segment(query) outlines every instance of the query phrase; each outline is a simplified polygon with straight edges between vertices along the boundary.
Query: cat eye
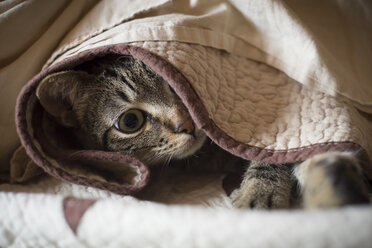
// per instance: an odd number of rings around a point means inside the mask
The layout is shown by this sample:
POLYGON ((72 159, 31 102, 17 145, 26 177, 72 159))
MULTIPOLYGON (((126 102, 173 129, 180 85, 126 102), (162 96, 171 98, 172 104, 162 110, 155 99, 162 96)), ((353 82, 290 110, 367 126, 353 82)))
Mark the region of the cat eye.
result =
POLYGON ((145 115, 143 111, 136 109, 132 109, 127 111, 122 115, 121 115, 119 119, 115 124, 115 128, 120 131, 126 133, 134 133, 140 130, 143 126, 145 122, 145 115))

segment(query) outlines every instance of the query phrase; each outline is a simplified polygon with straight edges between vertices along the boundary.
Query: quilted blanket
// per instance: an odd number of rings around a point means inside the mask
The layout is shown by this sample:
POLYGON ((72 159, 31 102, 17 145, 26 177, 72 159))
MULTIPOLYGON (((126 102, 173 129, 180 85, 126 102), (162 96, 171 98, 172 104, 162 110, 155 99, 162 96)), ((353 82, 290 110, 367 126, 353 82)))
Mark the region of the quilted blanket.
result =
MULTIPOLYGON (((15 80, 17 99, 15 114, 16 120, 1 130, 5 134, 11 128, 17 131, 21 144, 16 150, 18 140, 7 134, 11 141, 1 151, 2 163, 0 167, 4 183, 0 188, 0 201, 8 206, 2 214, 3 225, 0 246, 43 246, 52 244, 58 247, 85 246, 100 246, 113 239, 112 246, 207 246, 211 247, 224 246, 242 247, 246 244, 280 246, 277 242, 283 228, 298 225, 297 219, 314 223, 282 242, 285 247, 306 244, 306 233, 320 236, 319 245, 340 247, 337 238, 342 236, 342 246, 367 246, 371 229, 371 207, 367 206, 328 211, 308 212, 300 211, 272 213, 248 212, 232 210, 226 187, 227 181, 223 172, 206 174, 176 171, 169 176, 155 177, 149 184, 150 172, 146 165, 135 157, 114 152, 74 149, 63 138, 69 135, 56 126, 52 130, 45 125, 44 112, 36 96, 36 88, 41 80, 51 73, 70 69, 86 61, 112 53, 126 54, 138 58, 163 77, 180 97, 198 127, 204 130, 210 139, 222 149, 241 158, 274 163, 289 163, 302 161, 316 154, 331 151, 352 151, 359 159, 368 178, 372 180, 372 167, 370 160, 372 153, 372 102, 371 71, 368 66, 372 60, 372 51, 368 48, 372 38, 371 13, 362 9, 370 3, 325 2, 307 6, 311 12, 295 1, 245 1, 241 0, 187 1, 151 0, 145 1, 94 0, 84 1, 60 2, 50 7, 50 16, 41 17, 49 26, 34 44, 12 63, 1 71, 2 82, 15 80), (347 220, 348 226, 361 231, 355 236, 351 237, 337 224, 347 220), (257 231, 256 226, 270 226, 267 235, 251 239, 257 231), (230 229, 210 231, 221 225, 237 226, 238 241, 233 238, 235 233, 230 229), (170 204, 204 205, 209 207, 178 207, 151 203, 144 200, 170 204), (30 234, 15 235, 22 229, 25 234, 34 221, 38 229, 30 234), (67 233, 68 240, 65 244, 56 230, 67 233), (115 226, 104 233, 100 231, 107 222, 115 226), (321 231, 331 227, 335 230, 331 236, 321 231), (17 75, 17 69, 26 65, 29 69, 17 75), (48 231, 49 221, 60 228, 48 231), (136 231, 131 230, 133 226, 149 221, 136 231), (38 211, 45 213, 42 220, 37 219, 38 211), (124 229, 128 236, 116 238, 124 229), (345 23, 341 29, 333 26, 339 22, 345 23), (92 170, 88 165, 100 166, 100 170, 92 170), (157 223, 163 219, 168 220, 164 226, 157 223), (317 18, 308 13, 320 13, 317 18), (8 183, 27 183, 22 186, 8 183), (194 221, 189 216, 199 216, 194 221), (133 194, 135 198, 121 194, 133 194), (211 221, 211 216, 220 216, 211 221), (277 224, 284 219, 284 225, 277 224), (170 236, 175 239, 160 238, 170 236)), ((41 0, 25 4, 10 3, 4 7, 6 15, 19 16, 20 11, 44 8, 41 0)))

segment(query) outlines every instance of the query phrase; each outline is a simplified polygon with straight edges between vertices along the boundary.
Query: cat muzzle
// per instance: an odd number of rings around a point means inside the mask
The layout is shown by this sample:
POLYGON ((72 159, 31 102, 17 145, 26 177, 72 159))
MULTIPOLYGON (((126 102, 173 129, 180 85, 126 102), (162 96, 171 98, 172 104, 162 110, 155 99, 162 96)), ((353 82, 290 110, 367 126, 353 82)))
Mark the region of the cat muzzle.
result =
POLYGON ((176 126, 175 131, 175 133, 183 133, 192 135, 194 133, 195 129, 194 124, 191 118, 188 118, 186 121, 181 124, 176 126))

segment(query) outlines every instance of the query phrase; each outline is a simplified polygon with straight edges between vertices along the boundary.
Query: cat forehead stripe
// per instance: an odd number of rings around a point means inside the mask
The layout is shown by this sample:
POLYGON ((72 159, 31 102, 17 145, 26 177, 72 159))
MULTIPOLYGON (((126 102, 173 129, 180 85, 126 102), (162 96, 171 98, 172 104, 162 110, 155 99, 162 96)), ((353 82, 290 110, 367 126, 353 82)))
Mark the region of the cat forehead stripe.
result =
POLYGON ((107 76, 117 78, 118 77, 117 73, 113 70, 111 69, 105 68, 105 76, 107 76))
POLYGON ((117 91, 117 93, 120 97, 121 99, 128 103, 130 103, 131 102, 128 97, 125 93, 121 91, 117 91))
POLYGON ((134 85, 131 84, 124 75, 120 75, 119 77, 120 81, 124 83, 129 88, 134 92, 136 92, 136 90, 134 86, 134 85))
POLYGON ((119 80, 125 84, 126 84, 127 87, 134 92, 136 92, 136 89, 134 85, 132 85, 124 75, 120 73, 117 73, 117 71, 107 68, 105 68, 105 75, 116 79, 119 80))

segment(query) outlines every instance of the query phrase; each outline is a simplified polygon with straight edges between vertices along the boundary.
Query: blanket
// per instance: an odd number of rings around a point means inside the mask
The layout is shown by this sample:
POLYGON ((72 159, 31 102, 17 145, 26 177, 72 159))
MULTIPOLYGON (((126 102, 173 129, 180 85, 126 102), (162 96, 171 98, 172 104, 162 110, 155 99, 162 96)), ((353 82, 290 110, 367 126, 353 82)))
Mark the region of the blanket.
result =
POLYGON ((204 183, 210 180, 205 178, 194 184, 199 190, 174 190, 172 194, 162 192, 165 200, 176 196, 169 202, 177 205, 165 205, 165 201, 157 202, 140 201, 129 196, 124 197, 96 189, 61 182, 53 178, 49 178, 41 182, 25 187, 7 186, 12 192, 4 192, 0 194, 0 203, 3 207, 0 213, 1 224, 0 231, 0 247, 142 247, 281 247, 371 247, 372 210, 370 206, 349 207, 340 209, 305 211, 298 210, 264 211, 244 211, 231 208, 228 199, 221 197, 205 200, 214 192, 218 193, 215 187, 204 183), (13 191, 23 191, 17 194, 13 191), (181 200, 186 195, 186 200, 181 200))
MULTIPOLYGON (((141 60, 165 79, 179 96, 189 111, 196 125, 203 130, 213 142, 228 152, 245 159, 276 163, 290 163, 302 161, 316 154, 331 151, 352 151, 359 159, 368 178, 372 179, 371 152, 372 128, 371 124, 372 102, 371 72, 368 66, 372 60, 372 51, 368 48, 371 41, 371 15, 368 1, 353 3, 325 1, 317 4, 309 4, 307 8, 295 1, 241 1, 237 0, 191 1, 149 0, 145 4, 141 1, 83 1, 61 2, 52 6, 49 18, 45 17, 43 35, 29 48, 6 58, 14 61, 1 71, 2 83, 11 80, 16 82, 6 99, 18 94, 14 122, 4 125, 1 131, 10 141, 1 148, 1 165, 2 181, 14 183, 38 180, 34 189, 4 183, 0 189, 9 193, 1 193, 1 199, 22 207, 23 201, 35 202, 36 206, 26 210, 26 218, 17 223, 24 223, 33 209, 48 202, 55 202, 53 206, 45 205, 57 219, 68 208, 73 220, 65 214, 68 225, 75 231, 84 212, 92 206, 92 211, 103 202, 104 209, 117 208, 109 218, 119 218, 123 213, 122 202, 65 198, 46 194, 52 188, 52 193, 60 195, 64 192, 74 195, 73 191, 53 190, 54 186, 42 184, 46 180, 57 180, 51 185, 68 185, 77 191, 108 192, 89 194, 89 198, 105 195, 123 197, 116 194, 132 194, 143 200, 155 200, 157 194, 162 199, 185 199, 185 203, 192 204, 197 195, 208 199, 213 194, 218 200, 205 205, 231 208, 225 186, 224 174, 217 175, 210 181, 211 190, 199 186, 195 176, 188 179, 194 190, 190 190, 187 183, 171 188, 176 192, 183 192, 190 197, 170 197, 157 187, 163 180, 157 180, 149 185, 150 172, 146 165, 135 157, 113 152, 74 149, 62 139, 67 134, 56 125, 52 131, 44 123, 44 112, 34 92, 40 81, 50 73, 70 69, 86 61, 111 53, 131 55, 141 60), (14 136, 15 129, 22 145, 16 149, 18 141, 14 136), (55 179, 44 176, 40 179, 34 178, 46 172, 55 179), (101 170, 94 170, 86 164, 99 165, 101 170), (26 66, 26 71, 18 73, 20 66, 26 66), (343 22, 344 26, 335 28, 335 23, 343 22), (30 63, 38 53, 37 63, 30 63), (309 13, 319 13, 316 19, 309 13), (20 194, 16 191, 28 192, 31 194, 20 194), (44 193, 41 197, 34 192, 44 193), (53 15, 58 17, 52 23, 53 15)), ((334 225, 349 215, 369 232, 371 227, 360 221, 370 213, 370 206, 363 209, 335 210, 334 225)), ((230 223, 241 223, 241 230, 250 230, 245 223, 254 213, 248 214, 227 209, 214 213, 230 223)), ((175 222, 182 221, 183 211, 194 211, 207 221, 210 210, 151 205, 156 210, 173 209, 175 222)), ((8 223, 2 231, 8 238, 2 244, 11 244, 15 239, 14 220, 4 218, 8 223)), ((9 16, 18 9, 37 8, 32 1, 27 5, 13 3, 3 8, 9 16)), ((322 218, 329 214, 320 211, 319 215, 299 211, 295 214, 309 221, 318 216, 320 226, 322 218)), ((364 246, 367 239, 362 232, 349 243, 364 246)), ((272 214, 257 214, 276 230, 272 214)), ((141 202, 134 201, 134 206, 151 215, 150 208, 142 208, 141 202)), ((208 246, 219 242, 213 234, 208 242, 200 238, 208 246)), ((100 222, 96 222, 83 231, 84 235, 92 231, 100 222)), ((338 243, 332 243, 323 235, 323 241, 336 247, 338 243)), ((176 173, 171 181, 175 184, 180 175, 176 173)), ((275 218, 283 219, 289 216, 289 212, 275 218)), ((94 217, 86 217, 89 223, 94 223, 94 217)), ((194 232, 186 230, 189 236, 196 237, 194 232)), ((146 231, 147 235, 159 235, 154 232, 146 231)), ((305 237, 298 232, 299 241, 305 237)), ((340 228, 335 235, 343 235, 340 228)), ((3 83, 8 90, 11 85, 3 83)), ((205 227, 216 225, 210 222, 205 227)), ((27 242, 24 237, 18 242, 27 242)), ((200 225, 195 221, 189 225, 200 225)), ((15 208, 8 208, 9 214, 15 208)), ((203 243, 194 243, 200 247, 203 243)))
MULTIPOLYGON (((35 90, 40 80, 51 73, 70 69, 86 61, 111 53, 131 55, 141 60, 165 79, 180 97, 189 111, 195 123, 218 145, 228 151, 245 159, 276 163, 290 163, 302 161, 316 154, 331 151, 346 151, 355 153, 360 160, 368 177, 372 177, 372 169, 369 159, 372 152, 372 129, 368 119, 369 107, 369 98, 365 100, 354 97, 348 90, 337 92, 347 83, 329 79, 330 75, 324 76, 325 66, 315 69, 307 77, 316 77, 318 87, 310 87, 311 83, 306 80, 296 81, 296 73, 290 74, 290 70, 274 62, 270 63, 250 50, 253 43, 248 43, 253 35, 249 27, 244 28, 247 21, 237 17, 238 12, 233 3, 217 2, 208 4, 198 3, 189 7, 186 2, 171 3, 166 1, 155 1, 153 8, 133 6, 129 8, 113 8, 108 6, 124 6, 122 1, 109 4, 105 2, 99 3, 65 38, 44 66, 43 70, 24 87, 18 98, 16 113, 16 125, 23 146, 32 160, 50 174, 59 178, 84 185, 92 185, 119 193, 135 193, 146 185, 149 174, 145 164, 133 157, 117 153, 100 151, 72 150, 70 144, 64 144, 59 136, 64 131, 57 128, 55 132, 47 134, 42 122, 43 110, 35 97, 35 90), (116 164, 115 168, 120 167, 122 177, 114 182, 92 169, 86 168, 87 162, 104 164, 108 162, 116 164), (323 87, 337 83, 333 92, 322 91, 323 87), (240 31, 237 35, 234 25, 238 25, 240 31), (232 43, 239 48, 239 56, 236 47, 230 47, 232 43), (198 17, 192 16, 192 12, 199 13, 198 17), (225 18, 223 22, 217 20, 225 18)), ((289 21, 290 16, 285 16, 283 4, 280 15, 273 9, 273 19, 268 18, 265 22, 272 36, 280 36, 284 29, 270 26, 281 21, 289 21)), ((294 35, 304 38, 299 25, 293 22, 282 47, 287 47, 288 37, 294 35)), ((249 15, 251 10, 242 3, 239 12, 242 16, 249 15)), ((314 63, 315 50, 311 54, 311 61, 302 61, 307 64, 314 63)), ((359 83, 365 87, 369 79, 361 78, 359 83)), ((111 172, 105 170, 104 174, 118 174, 118 169, 111 172)), ((268 54, 272 48, 261 47, 268 54)), ((285 56, 286 63, 290 63, 292 59, 285 56)), ((309 47, 300 49, 303 54, 309 47)), ((262 20, 258 16, 257 23, 262 20)))

